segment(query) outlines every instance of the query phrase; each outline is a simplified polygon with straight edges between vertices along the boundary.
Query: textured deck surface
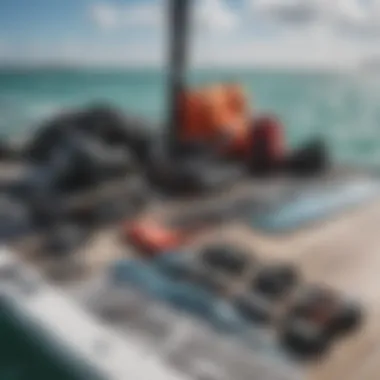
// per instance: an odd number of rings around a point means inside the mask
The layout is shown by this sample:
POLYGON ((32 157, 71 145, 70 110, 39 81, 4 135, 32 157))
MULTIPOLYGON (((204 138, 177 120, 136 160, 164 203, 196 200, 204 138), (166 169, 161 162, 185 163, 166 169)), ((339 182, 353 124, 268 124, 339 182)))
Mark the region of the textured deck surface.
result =
MULTIPOLYGON (((328 285, 349 297, 359 300, 365 308, 366 320, 362 328, 355 334, 337 344, 327 357, 305 369, 309 380, 334 380, 338 379, 355 380, 376 380, 380 371, 380 286, 379 281, 380 259, 380 235, 378 231, 380 220, 380 201, 318 226, 292 235, 275 238, 253 232, 245 226, 238 224, 220 228, 200 236, 196 245, 205 241, 231 241, 251 247, 253 252, 261 258, 267 260, 277 260, 293 262, 299 266, 307 282, 328 285)), ((98 266, 109 259, 125 256, 126 251, 119 248, 115 241, 114 232, 108 231, 98 236, 90 251, 91 262, 98 266)))
MULTIPOLYGON (((352 211, 340 215, 306 229, 290 234, 274 237, 253 231, 237 220, 207 231, 194 242, 195 246, 205 241, 233 241, 251 248, 256 255, 266 260, 280 260, 295 263, 301 270, 307 282, 326 284, 350 297, 358 300, 365 306, 366 320, 363 328, 354 335, 337 344, 329 355, 319 362, 306 367, 307 379, 314 380, 378 380, 380 371, 380 282, 379 278, 380 264, 380 235, 378 227, 380 223, 380 201, 376 201, 352 211)), ((87 269, 85 276, 101 271, 107 263, 115 259, 130 254, 129 248, 121 247, 115 227, 100 230, 79 254, 85 259, 87 269)), ((15 248, 26 258, 38 266, 47 266, 46 261, 39 249, 38 238, 16 243, 15 248), (40 252, 36 257, 33 252, 40 252)), ((169 207, 157 206, 157 215, 167 215, 180 209, 191 209, 194 204, 191 200, 189 202, 173 204, 169 207)), ((222 197, 231 197, 231 194, 226 194, 222 197)))
POLYGON ((231 233, 235 239, 248 245, 265 258, 287 260, 296 263, 301 269, 308 282, 324 283, 338 290, 349 297, 360 300, 366 310, 366 321, 361 330, 355 335, 343 340, 326 358, 307 369, 309 378, 313 380, 325 380, 348 379, 356 380, 377 378, 380 371, 380 327, 379 323, 380 303, 379 271, 380 265, 380 238, 377 226, 380 221, 380 201, 343 217, 307 231, 278 239, 268 238, 259 234, 255 235, 241 227, 237 225, 231 233))

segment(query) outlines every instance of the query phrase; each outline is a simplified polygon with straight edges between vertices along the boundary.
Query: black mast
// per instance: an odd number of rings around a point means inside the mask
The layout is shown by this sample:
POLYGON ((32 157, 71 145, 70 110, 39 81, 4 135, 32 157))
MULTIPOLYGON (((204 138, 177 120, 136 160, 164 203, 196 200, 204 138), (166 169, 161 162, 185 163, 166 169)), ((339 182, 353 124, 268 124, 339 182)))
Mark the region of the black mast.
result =
POLYGON ((170 56, 169 61, 169 106, 168 129, 168 147, 170 154, 176 154, 178 150, 178 131, 182 124, 179 100, 180 100, 180 95, 185 90, 186 82, 186 68, 187 60, 189 23, 190 4, 191 0, 169 0, 169 52, 170 56))

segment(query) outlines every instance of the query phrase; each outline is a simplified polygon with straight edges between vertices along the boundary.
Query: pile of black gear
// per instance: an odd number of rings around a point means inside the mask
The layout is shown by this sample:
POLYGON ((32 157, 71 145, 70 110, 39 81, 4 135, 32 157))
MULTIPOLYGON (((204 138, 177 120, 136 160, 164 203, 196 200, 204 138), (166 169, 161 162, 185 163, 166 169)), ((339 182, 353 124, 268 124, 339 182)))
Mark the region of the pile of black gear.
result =
MULTIPOLYGON (((49 235, 52 230, 52 239, 62 245, 64 241, 70 242, 80 240, 66 238, 74 229, 65 228, 65 239, 58 239, 60 227, 70 224, 78 228, 90 228, 113 219, 125 217, 127 212, 133 212, 142 207, 147 200, 149 192, 141 166, 146 158, 149 142, 148 127, 141 121, 127 118, 108 106, 95 106, 87 109, 60 115, 50 120, 40 127, 34 135, 23 147, 22 156, 25 159, 22 164, 27 170, 18 179, 2 186, 7 194, 27 210, 34 228, 38 230, 42 229, 49 235), (111 183, 119 184, 117 192, 109 195, 114 207, 109 207, 106 194, 84 213, 70 206, 70 200, 97 188, 101 189, 111 183)), ((9 149, 4 145, 2 152, 9 158, 9 149)), ((50 244, 56 248, 56 244, 50 244)))
POLYGON ((76 111, 61 115, 49 121, 39 129, 26 148, 26 156, 34 162, 43 163, 49 160, 54 152, 61 144, 65 140, 71 140, 73 134, 82 136, 97 142, 104 148, 113 149, 122 149, 129 150, 139 158, 143 158, 149 138, 148 132, 149 126, 143 121, 133 118, 128 118, 116 110, 110 107, 102 105, 96 105, 84 110, 76 111))
POLYGON ((131 172, 137 172, 137 163, 144 159, 148 143, 147 129, 142 122, 132 119, 128 119, 109 107, 101 106, 95 106, 83 111, 79 111, 60 116, 43 125, 25 149, 25 157, 36 166, 48 168, 51 176, 51 184, 57 191, 73 191, 78 190, 120 177, 131 172))
POLYGON ((195 144, 179 145, 174 159, 165 143, 165 138, 154 133, 154 128, 143 121, 126 116, 107 106, 97 105, 86 109, 59 115, 43 124, 23 148, 22 154, 28 171, 20 180, 10 186, 12 196, 22 202, 28 209, 35 227, 45 229, 69 222, 92 227, 102 221, 110 221, 114 217, 121 217, 129 212, 136 212, 136 208, 129 205, 137 205, 141 208, 152 195, 151 188, 156 189, 159 193, 182 194, 206 192, 225 187, 229 183, 233 183, 242 174, 240 168, 222 161, 206 147, 199 146, 195 144), (72 197, 115 181, 123 186, 118 186, 124 195, 111 195, 111 200, 103 199, 95 210, 88 210, 86 218, 78 217, 79 213, 68 208, 66 200, 72 197))

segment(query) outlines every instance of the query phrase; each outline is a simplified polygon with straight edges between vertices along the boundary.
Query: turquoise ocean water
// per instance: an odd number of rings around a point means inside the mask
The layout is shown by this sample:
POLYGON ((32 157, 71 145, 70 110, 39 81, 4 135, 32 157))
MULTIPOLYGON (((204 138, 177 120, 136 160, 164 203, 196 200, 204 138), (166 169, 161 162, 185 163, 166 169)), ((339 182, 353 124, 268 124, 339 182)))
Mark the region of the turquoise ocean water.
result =
MULTIPOLYGON (((235 80, 244 84, 251 97, 252 106, 261 111, 271 111, 280 116, 286 126, 288 138, 291 144, 296 144, 313 135, 324 135, 339 159, 371 164, 380 158, 380 77, 349 74, 305 72, 301 73, 286 71, 210 70, 194 72, 189 77, 189 82, 193 84, 235 80)), ((165 75, 157 70, 142 70, 70 69, 63 70, 42 69, 38 70, 0 70, 0 135, 13 136, 29 134, 43 120, 64 109, 82 106, 95 102, 107 102, 132 113, 156 120, 163 120, 165 108, 165 75)))

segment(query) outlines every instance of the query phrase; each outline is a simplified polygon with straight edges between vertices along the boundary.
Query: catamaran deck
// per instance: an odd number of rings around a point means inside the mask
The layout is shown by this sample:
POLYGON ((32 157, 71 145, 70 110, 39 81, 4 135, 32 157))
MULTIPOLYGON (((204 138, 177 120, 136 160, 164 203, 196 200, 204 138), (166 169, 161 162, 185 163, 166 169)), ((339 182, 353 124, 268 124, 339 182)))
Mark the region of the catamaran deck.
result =
MULTIPOLYGON (((278 234, 267 234, 251 228, 240 220, 232 218, 229 222, 211 226, 198 235, 191 244, 194 248, 208 241, 231 241, 249 248, 257 256, 267 261, 275 260, 294 263, 298 267, 308 283, 325 284, 349 297, 360 301, 364 308, 366 317, 364 325, 358 332, 335 345, 333 350, 319 361, 311 364, 298 364, 308 380, 334 380, 338 379, 355 380, 377 380, 380 372, 380 285, 379 281, 380 259, 380 235, 378 231, 380 220, 380 200, 373 200, 364 205, 295 232, 278 234)), ((120 240, 119 229, 113 224, 96 231, 86 245, 76 253, 76 257, 80 257, 85 269, 75 276, 68 279, 58 279, 51 275, 51 267, 62 265, 52 258, 48 259, 41 250, 43 237, 33 236, 19 240, 10 244, 10 248, 26 262, 37 269, 51 281, 69 292, 80 282, 101 274, 113 260, 131 255, 135 252, 120 240)), ((282 193, 291 191, 294 187, 294 182, 290 184, 283 180, 271 181, 258 181, 240 186, 232 192, 226 192, 220 196, 196 201, 192 199, 181 201, 157 200, 147 212, 151 216, 162 218, 196 208, 204 208, 212 203, 222 205, 238 194, 253 194, 254 189, 259 194, 268 195, 267 189, 281 189, 282 193)), ((353 175, 343 170, 344 175, 331 174, 325 177, 335 181, 347 176, 357 178, 358 174, 353 175)))

